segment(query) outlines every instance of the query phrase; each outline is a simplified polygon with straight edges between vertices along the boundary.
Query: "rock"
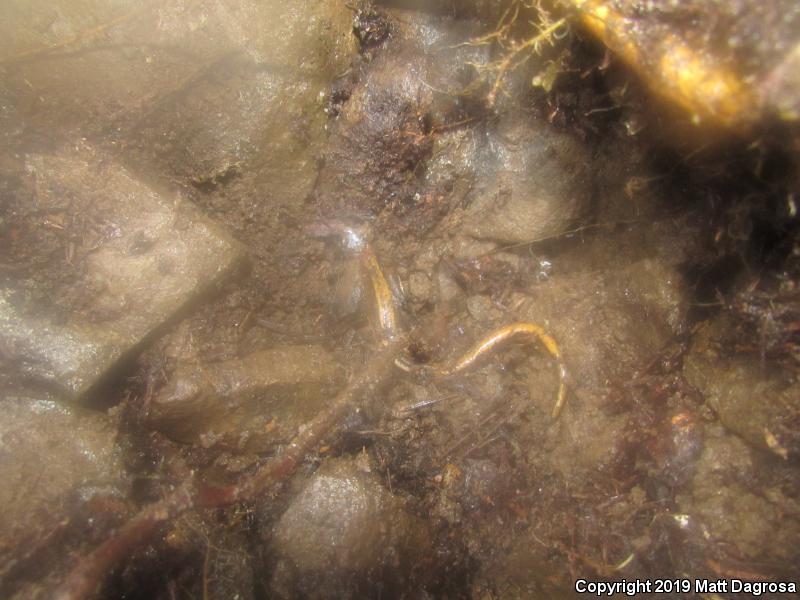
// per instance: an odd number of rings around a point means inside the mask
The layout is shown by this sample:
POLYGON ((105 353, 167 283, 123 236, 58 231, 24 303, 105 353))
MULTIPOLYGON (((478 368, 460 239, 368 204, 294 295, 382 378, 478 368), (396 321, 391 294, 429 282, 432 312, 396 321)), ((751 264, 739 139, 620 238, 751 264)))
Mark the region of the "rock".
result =
POLYGON ((24 553, 14 546, 23 539, 31 543, 50 534, 63 519, 71 514, 78 503, 89 501, 96 493, 124 495, 127 487, 120 454, 115 444, 116 429, 104 415, 84 411, 76 407, 67 407, 49 399, 5 397, 0 404, 3 415, 0 421, 0 475, 4 484, 0 491, 0 563, 10 568, 14 559, 21 559, 24 553))
MULTIPOLYGON (((695 548, 702 556, 721 563, 747 561, 760 565, 788 566, 797 564, 798 552, 796 540, 800 538, 800 505, 781 491, 781 482, 785 476, 766 468, 747 445, 718 426, 710 429, 704 449, 698 461, 689 493, 678 497, 679 509, 686 517, 687 548, 695 548)), ((705 560, 696 560, 691 570, 699 576, 705 560)), ((690 550, 686 556, 694 556, 690 550)))
POLYGON ((25 240, 18 259, 28 264, 0 290, 0 343, 20 374, 55 387, 67 397, 82 400, 153 335, 164 324, 205 293, 234 268, 242 256, 238 244, 179 197, 171 197, 150 186, 90 146, 80 145, 52 155, 29 155, 14 217, 25 240))
POLYGON ((800 437, 796 425, 796 416, 800 410, 800 385, 789 373, 770 363, 762 363, 755 357, 743 355, 737 356, 727 350, 726 338, 736 325, 729 318, 719 317, 704 325, 696 335, 691 349, 684 362, 684 373, 688 381, 704 395, 707 403, 715 412, 724 426, 754 446, 772 452, 785 459, 791 456, 794 460, 800 454, 800 437))
MULTIPOLYGON (((220 117, 216 111, 195 122, 204 103, 203 79, 210 75, 213 83, 216 72, 224 81, 231 57, 241 57, 266 73, 272 89, 267 95, 282 100, 270 103, 273 121, 281 121, 283 100, 296 99, 298 88, 305 97, 317 96, 331 78, 346 68, 356 44, 351 32, 352 18, 344 3, 307 0, 293 3, 219 0, 197 3, 174 0, 136 8, 114 0, 98 0, 80 8, 65 0, 56 2, 33 2, 11 7, 3 20, 0 53, 15 100, 33 120, 63 129, 90 131, 130 121, 161 101, 186 105, 190 138, 195 149, 209 135, 200 129, 220 117)), ((232 89, 228 98, 236 108, 227 114, 246 117, 250 99, 246 92, 237 103, 235 96, 239 89, 232 89)), ((221 127, 210 127, 211 138, 222 136, 228 140, 221 127)), ((203 152, 230 152, 230 145, 203 152)), ((264 125, 252 123, 247 134, 264 125)), ((246 123, 242 117, 234 130, 246 123)))
POLYGON ((61 390, 71 397, 82 397, 115 362, 115 355, 122 351, 113 335, 98 331, 95 335, 83 328, 72 328, 49 324, 46 319, 28 318, 15 306, 13 292, 4 288, 0 293, 0 337, 4 348, 8 349, 13 363, 17 366, 19 375, 48 383, 61 390))
POLYGON ((501 313, 498 308, 494 305, 489 297, 484 295, 475 295, 467 298, 466 305, 469 315, 477 322, 482 324, 494 322, 500 317, 501 313))
POLYGON ((446 189, 451 188, 452 194, 459 203, 463 202, 472 186, 471 183, 474 178, 479 167, 480 152, 487 140, 485 132, 478 128, 462 128, 444 132, 435 138, 432 154, 425 166, 425 183, 434 188, 446 189))
POLYGON ((187 180, 204 191, 229 183, 249 172, 253 173, 261 202, 268 203, 273 211, 276 204, 299 204, 312 190, 318 168, 316 157, 325 138, 327 118, 323 110, 324 94, 336 75, 346 70, 356 49, 351 14, 344 4, 335 0, 330 2, 246 3, 210 14, 207 26, 210 30, 240 31, 244 38, 234 38, 233 44, 242 44, 242 50, 224 53, 200 75, 187 81, 181 91, 152 103, 130 127, 131 146, 136 146, 136 161, 144 165, 157 165, 162 174, 187 180))
POLYGON ((456 180, 454 169, 441 165, 433 168, 441 175, 428 173, 427 161, 432 158, 434 149, 444 147, 435 128, 450 131, 450 123, 464 119, 473 102, 460 92, 467 88, 476 75, 470 64, 486 63, 488 48, 463 43, 476 31, 474 25, 417 13, 404 13, 396 18, 397 25, 390 39, 371 61, 364 65, 348 91, 349 95, 331 129, 331 139, 323 155, 324 162, 316 189, 326 191, 319 196, 323 210, 332 216, 348 213, 366 217, 376 215, 388 207, 398 219, 420 231, 428 230, 440 220, 446 211, 434 197, 439 196, 432 188, 456 180), (424 179, 429 189, 421 188, 424 179))
POLYGON ((411 565, 423 560, 429 545, 426 534, 418 520, 406 512, 401 501, 382 486, 378 477, 353 460, 329 460, 311 478, 283 515, 271 533, 265 532, 267 538, 272 537, 272 548, 279 560, 272 582, 272 592, 281 597, 299 594, 311 598, 358 597, 370 589, 370 583, 378 582, 400 584, 405 578, 411 565))
POLYGON ((527 114, 502 116, 495 130, 487 131, 487 138, 478 153, 480 167, 475 176, 475 191, 468 196, 471 202, 467 211, 462 231, 479 239, 487 239, 505 243, 519 243, 555 235, 570 229, 576 221, 586 214, 591 200, 592 181, 591 154, 584 143, 527 114))
POLYGON ((408 282, 409 296, 413 301, 423 303, 433 303, 435 291, 433 283, 425 272, 419 271, 415 271, 410 274, 408 282))
POLYGON ((457 282, 450 273, 443 269, 437 272, 437 289, 439 298, 444 302, 451 302, 458 298, 462 291, 457 282))
POLYGON ((322 348, 314 346, 287 346, 254 353, 244 358, 207 365, 179 364, 168 384, 153 398, 150 419, 153 426, 171 438, 182 442, 222 448, 240 452, 265 452, 278 443, 286 443, 296 435, 298 427, 315 416, 335 393, 337 384, 341 382, 341 371, 332 357, 322 348))

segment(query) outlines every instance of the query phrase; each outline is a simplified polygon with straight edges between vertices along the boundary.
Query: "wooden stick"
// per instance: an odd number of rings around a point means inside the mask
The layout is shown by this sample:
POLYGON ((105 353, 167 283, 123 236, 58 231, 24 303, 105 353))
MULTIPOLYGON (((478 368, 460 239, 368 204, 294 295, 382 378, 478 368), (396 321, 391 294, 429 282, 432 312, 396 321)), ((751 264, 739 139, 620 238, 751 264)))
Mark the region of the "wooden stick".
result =
POLYGON ((109 538, 92 551, 81 557, 66 578, 57 588, 53 596, 54 600, 85 600, 97 592, 112 570, 136 549, 149 541, 163 526, 185 512, 197 508, 211 508, 222 507, 257 497, 272 485, 291 474, 306 455, 318 447, 325 436, 352 412, 359 409, 363 403, 377 399, 392 373, 394 360, 406 341, 399 335, 395 340, 382 343, 366 365, 354 376, 345 389, 338 394, 329 407, 304 426, 280 455, 267 461, 253 474, 234 485, 220 488, 198 487, 192 482, 185 483, 161 500, 144 508, 128 522, 112 533, 109 538))

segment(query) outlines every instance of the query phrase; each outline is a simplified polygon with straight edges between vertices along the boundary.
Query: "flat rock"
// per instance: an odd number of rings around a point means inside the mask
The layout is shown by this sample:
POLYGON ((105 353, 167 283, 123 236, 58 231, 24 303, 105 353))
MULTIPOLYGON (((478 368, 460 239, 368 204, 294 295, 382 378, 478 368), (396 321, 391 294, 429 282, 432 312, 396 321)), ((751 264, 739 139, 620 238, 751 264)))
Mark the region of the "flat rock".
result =
MULTIPOLYGON (((299 72, 301 76, 338 75, 346 66, 356 41, 350 32, 352 16, 343 3, 305 0, 297 2, 212 0, 201 2, 174 0, 139 6, 117 0, 100 0, 78 5, 66 0, 52 2, 34 1, 9 5, 0 28, 0 60, 11 97, 28 119, 64 131, 85 133, 128 122, 143 115, 157 103, 180 96, 190 100, 195 95, 196 83, 210 72, 228 70, 226 63, 233 55, 245 58, 274 74, 284 89, 294 86, 287 73, 299 72)), ((219 117, 213 112, 203 119, 207 125, 219 117)))
POLYGON ((52 154, 28 155, 14 215, 21 241, 12 251, 12 257, 28 263, 0 289, 0 343, 11 364, 27 377, 45 383, 72 399, 84 399, 99 382, 146 341, 150 335, 227 274, 242 257, 238 244, 181 198, 157 190, 89 146, 81 145, 52 154))
POLYGON ((356 52, 356 40, 352 33, 352 15, 341 1, 328 2, 257 2, 233 3, 222 1, 208 3, 208 16, 203 28, 230 37, 214 63, 207 65, 199 75, 185 80, 181 92, 163 95, 150 103, 124 130, 133 159, 170 177, 179 177, 207 192, 250 172, 259 188, 257 204, 268 204, 273 212, 276 205, 301 203, 312 190, 318 168, 316 157, 326 136, 325 92, 335 77, 345 71, 356 52))
POLYGON ((83 410, 78 407, 66 407, 54 401, 26 398, 4 398, 0 404, 3 414, 0 424, 0 475, 4 483, 0 491, 0 563, 6 564, 3 555, 9 550, 14 554, 14 544, 23 538, 32 539, 49 533, 70 510, 73 501, 88 500, 98 489, 105 493, 114 490, 121 494, 125 485, 121 458, 115 445, 116 429, 104 415, 83 410))
POLYGON ((288 346, 256 352, 246 357, 207 365, 179 364, 167 386, 153 399, 150 418, 153 426, 173 439, 183 442, 220 447, 236 451, 263 452, 275 444, 288 442, 297 432, 298 427, 312 418, 335 394, 336 385, 341 381, 341 370, 328 352, 316 346, 288 346))

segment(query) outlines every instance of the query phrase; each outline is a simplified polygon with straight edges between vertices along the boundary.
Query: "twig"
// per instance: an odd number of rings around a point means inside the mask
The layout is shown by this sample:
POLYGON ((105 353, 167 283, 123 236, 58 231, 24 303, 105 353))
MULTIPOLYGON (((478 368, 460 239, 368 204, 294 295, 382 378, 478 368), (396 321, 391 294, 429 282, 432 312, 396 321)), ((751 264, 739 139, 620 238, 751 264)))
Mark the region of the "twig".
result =
POLYGON ((148 542, 161 527, 186 511, 196 508, 216 508, 255 498, 276 482, 291 474, 308 453, 317 447, 325 436, 349 414, 358 408, 360 399, 377 399, 381 388, 389 381, 396 355, 406 341, 400 336, 395 340, 383 343, 380 348, 343 391, 339 393, 331 405, 303 428, 279 456, 268 461, 253 474, 235 485, 219 488, 199 487, 193 482, 185 483, 160 501, 148 506, 117 530, 104 542, 88 554, 79 558, 77 563, 53 595, 54 600, 84 600, 97 591, 112 570, 138 547, 148 542))

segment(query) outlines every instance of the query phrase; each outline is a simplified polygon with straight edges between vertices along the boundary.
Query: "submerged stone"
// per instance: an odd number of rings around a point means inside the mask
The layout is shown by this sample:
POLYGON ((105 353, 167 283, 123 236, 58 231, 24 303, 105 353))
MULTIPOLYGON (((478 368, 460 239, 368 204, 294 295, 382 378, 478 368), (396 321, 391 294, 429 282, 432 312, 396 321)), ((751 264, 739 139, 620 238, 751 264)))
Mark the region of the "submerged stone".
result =
POLYGON ((96 492, 123 494, 125 485, 121 457, 115 445, 116 429, 104 415, 64 406, 52 400, 8 397, 2 400, 3 417, 0 421, 0 475, 4 484, 0 490, 0 563, 11 566, 5 559, 11 560, 14 556, 3 556, 9 551, 19 559, 23 553, 15 551, 15 543, 23 539, 33 540, 51 533, 53 528, 68 515, 79 501, 89 500, 96 492))
POLYGON ((276 204, 298 204, 312 191, 318 168, 316 157, 326 136, 325 92, 335 77, 346 70, 356 50, 356 41, 352 33, 352 15, 342 3, 302 1, 289 4, 281 2, 238 3, 233 11, 227 2, 212 3, 204 27, 232 38, 224 42, 215 62, 205 65, 201 73, 185 81, 180 92, 159 97, 131 123, 126 135, 130 138, 135 160, 146 167, 156 168, 167 176, 184 179, 202 191, 209 192, 249 173, 254 177, 260 203, 268 204, 274 212, 276 204))
POLYGON ((464 232, 477 238, 509 243, 525 242, 560 234, 587 213, 591 197, 592 181, 591 154, 587 146, 567 133, 560 132, 544 121, 537 121, 527 114, 505 116, 494 131, 490 131, 479 153, 478 169, 475 175, 475 191, 469 196, 471 200, 464 225, 464 232))
POLYGON ((273 532, 272 545, 279 560, 272 582, 273 592, 282 597, 300 592, 306 598, 361 597, 368 590, 370 575, 380 582, 382 574, 389 581, 402 582, 411 564, 422 559, 428 544, 427 537, 418 520, 406 511, 402 502, 381 484, 378 477, 357 460, 331 460, 322 466, 288 508, 272 532, 264 532, 268 538, 273 532))
POLYGON ((180 197, 164 195, 91 147, 81 145, 53 154, 28 155, 23 178, 28 197, 19 200, 16 218, 29 244, 24 258, 30 264, 0 289, 0 340, 13 366, 30 379, 45 383, 73 399, 85 399, 96 385, 145 342, 149 336, 228 273, 242 257, 237 243, 180 197))
POLYGON ((153 426, 177 441, 225 448, 236 451, 261 452, 268 450, 275 444, 288 442, 297 432, 298 427, 315 416, 333 396, 340 377, 340 369, 332 357, 323 349, 315 346, 287 346, 254 353, 246 357, 208 365, 180 364, 169 383, 153 400, 150 417, 153 426))
MULTIPOLYGON (((305 94, 317 95, 314 78, 331 77, 345 69, 356 42, 351 33, 352 18, 344 3, 307 0, 297 2, 212 0, 198 3, 175 0, 139 6, 113 0, 101 0, 78 5, 67 0, 10 4, 0 27, 0 58, 11 95, 27 118, 62 130, 87 132, 125 123, 144 114, 161 101, 170 102, 181 97, 193 117, 191 98, 196 97, 198 84, 207 74, 225 70, 232 56, 244 57, 275 77, 282 94, 294 99, 294 87, 310 88, 305 94)), ((205 137, 199 126, 219 117, 217 112, 206 114, 202 122, 187 123, 198 143, 205 137)))

